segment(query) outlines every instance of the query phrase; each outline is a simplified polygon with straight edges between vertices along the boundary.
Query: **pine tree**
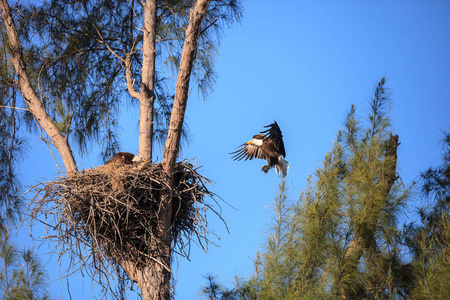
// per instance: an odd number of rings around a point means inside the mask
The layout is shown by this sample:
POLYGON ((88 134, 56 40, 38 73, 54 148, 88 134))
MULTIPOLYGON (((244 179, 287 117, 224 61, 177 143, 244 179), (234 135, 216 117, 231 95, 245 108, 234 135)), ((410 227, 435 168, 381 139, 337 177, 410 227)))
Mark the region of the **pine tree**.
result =
MULTIPOLYGON (((20 185, 16 168, 26 145, 25 141, 20 134, 20 125, 22 120, 19 116, 19 112, 15 109, 16 103, 13 97, 9 97, 7 89, 0 85, 0 213, 0 226, 6 226, 5 221, 12 221, 17 219, 20 209, 20 185), (11 109, 2 109, 2 107, 8 107, 11 109)), ((0 72, 8 72, 6 63, 0 66, 0 72)))
POLYGON ((412 265, 414 270, 413 274, 414 279, 411 292, 411 299, 445 299, 449 297, 450 293, 450 288, 448 283, 450 282, 450 257, 449 253, 450 237, 450 217, 449 213, 450 193, 450 134, 446 133, 443 142, 444 147, 443 162, 441 166, 434 168, 430 168, 421 174, 422 184, 422 190, 425 197, 431 200, 430 205, 420 208, 420 224, 411 223, 406 228, 406 242, 409 246, 413 254, 412 265))
MULTIPOLYGON (((120 107, 130 101, 139 105, 139 156, 151 162, 155 139, 165 145, 161 164, 166 175, 165 182, 166 189, 160 193, 161 208, 158 212, 158 238, 163 249, 161 256, 156 258, 151 266, 140 268, 125 260, 118 262, 131 279, 139 285, 144 299, 170 299, 172 243, 172 192, 174 185, 174 173, 185 125, 184 119, 191 79, 196 79, 199 89, 206 94, 214 81, 214 58, 222 28, 241 17, 240 5, 236 0, 86 1, 74 1, 51 0, 23 6, 18 2, 11 8, 7 0, 0 0, 2 47, 1 89, 8 96, 11 104, 2 105, 1 110, 12 109, 8 119, 0 115, 0 125, 9 120, 7 133, 11 133, 18 119, 17 108, 23 109, 26 129, 39 132, 42 140, 57 148, 69 177, 79 172, 74 152, 86 155, 91 144, 100 144, 104 159, 111 156, 120 148, 116 133, 120 107), (175 70, 173 74, 163 73, 169 66, 175 70), (124 86, 128 97, 124 97, 124 86)), ((17 144, 16 137, 13 133, 9 138, 4 149, 17 144)), ((14 191, 11 180, 2 185, 14 191)))
POLYGON ((238 298, 237 298, 235 293, 233 290, 229 290, 217 281, 217 276, 211 274, 207 274, 203 277, 207 281, 206 285, 201 288, 200 294, 200 298, 203 299, 203 297, 205 297, 210 300, 231 300, 240 299, 238 298))
POLYGON ((47 288, 47 275, 39 259, 31 249, 27 249, 20 251, 17 246, 12 241, 7 228, 3 228, 0 232, 0 260, 1 264, 0 271, 0 284, 2 295, 2 299, 15 300, 22 300, 49 299, 47 288))
POLYGON ((308 187, 302 194, 298 202, 292 205, 287 204, 284 182, 280 186, 280 192, 275 201, 276 219, 272 235, 268 238, 264 251, 258 254, 255 263, 255 273, 251 279, 237 282, 237 290, 247 299, 393 299, 406 297, 408 284, 409 265, 404 262, 399 242, 401 233, 397 227, 397 216, 405 205, 410 191, 404 188, 396 172, 398 139, 391 131, 389 115, 389 101, 383 77, 375 88, 374 95, 371 101, 371 109, 365 129, 356 114, 356 108, 352 106, 346 117, 344 130, 339 132, 333 148, 325 157, 321 167, 317 169, 315 176, 308 180, 308 187))

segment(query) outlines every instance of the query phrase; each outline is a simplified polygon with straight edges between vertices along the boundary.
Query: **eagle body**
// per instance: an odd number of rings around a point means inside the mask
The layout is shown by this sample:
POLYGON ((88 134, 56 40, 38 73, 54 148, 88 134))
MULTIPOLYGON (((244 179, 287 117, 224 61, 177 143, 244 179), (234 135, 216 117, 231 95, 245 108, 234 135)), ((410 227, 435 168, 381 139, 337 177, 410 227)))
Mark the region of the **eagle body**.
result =
POLYGON ((283 179, 287 175, 289 164, 284 158, 286 154, 285 151, 282 133, 276 121, 272 124, 265 126, 266 130, 253 136, 252 140, 242 144, 240 149, 230 154, 234 154, 233 159, 236 160, 243 160, 241 159, 250 160, 257 158, 267 160, 268 164, 263 166, 261 170, 266 173, 273 167, 274 167, 278 176, 282 175, 283 179))
POLYGON ((140 157, 128 152, 118 152, 105 163, 105 165, 110 164, 131 164, 144 161, 141 157, 140 157))

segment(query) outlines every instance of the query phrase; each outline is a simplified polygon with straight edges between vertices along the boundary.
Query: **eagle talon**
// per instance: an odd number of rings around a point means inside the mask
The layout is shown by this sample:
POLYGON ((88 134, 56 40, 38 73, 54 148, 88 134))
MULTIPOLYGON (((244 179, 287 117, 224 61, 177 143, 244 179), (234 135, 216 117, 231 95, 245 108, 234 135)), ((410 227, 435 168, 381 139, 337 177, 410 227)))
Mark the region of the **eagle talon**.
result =
POLYGON ((270 166, 268 165, 264 165, 263 167, 262 165, 261 171, 267 174, 268 170, 269 172, 270 166))

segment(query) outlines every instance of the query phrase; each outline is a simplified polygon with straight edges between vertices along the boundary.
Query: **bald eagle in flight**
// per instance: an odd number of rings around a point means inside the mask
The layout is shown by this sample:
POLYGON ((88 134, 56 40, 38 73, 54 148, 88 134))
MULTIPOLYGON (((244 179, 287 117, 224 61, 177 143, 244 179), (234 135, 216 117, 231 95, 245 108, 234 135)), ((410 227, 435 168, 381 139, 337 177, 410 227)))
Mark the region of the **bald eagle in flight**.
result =
POLYGON ((110 164, 131 164, 145 161, 144 159, 131 153, 127 152, 119 152, 117 153, 105 163, 105 165, 110 164))
POLYGON ((253 136, 253 139, 239 146, 241 149, 231 153, 234 154, 232 158, 235 160, 241 160, 245 158, 245 160, 256 158, 268 160, 268 165, 262 166, 261 171, 267 173, 273 166, 278 176, 282 175, 283 179, 287 175, 289 164, 284 158, 286 154, 284 146, 282 133, 276 121, 274 123, 266 126, 267 130, 263 131, 259 134, 253 136))

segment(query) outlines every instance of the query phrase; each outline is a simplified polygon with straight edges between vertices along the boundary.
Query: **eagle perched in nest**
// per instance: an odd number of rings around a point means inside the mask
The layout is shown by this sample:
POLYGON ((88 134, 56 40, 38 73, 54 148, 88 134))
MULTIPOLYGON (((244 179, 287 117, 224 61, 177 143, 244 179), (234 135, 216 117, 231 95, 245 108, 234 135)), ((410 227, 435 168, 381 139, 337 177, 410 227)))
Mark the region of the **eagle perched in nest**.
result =
POLYGON ((267 130, 263 131, 259 134, 253 136, 253 139, 239 146, 241 149, 231 153, 234 154, 233 159, 236 160, 241 160, 245 158, 245 160, 256 158, 268 160, 268 164, 263 166, 261 169, 264 173, 268 172, 270 168, 274 167, 278 176, 282 175, 283 179, 287 175, 289 164, 283 157, 286 155, 284 145, 282 133, 276 121, 274 123, 266 126, 267 130))
POLYGON ((145 161, 144 159, 131 153, 127 152, 118 152, 105 163, 105 165, 110 164, 130 164, 137 163, 145 161))

